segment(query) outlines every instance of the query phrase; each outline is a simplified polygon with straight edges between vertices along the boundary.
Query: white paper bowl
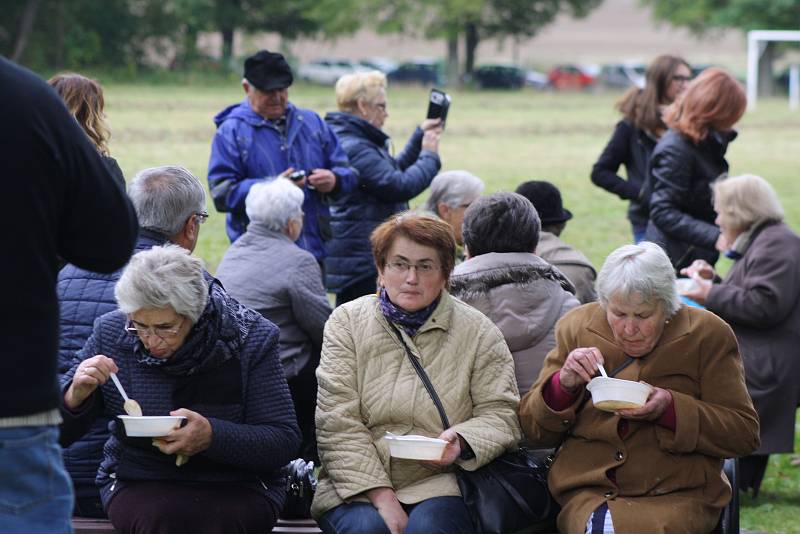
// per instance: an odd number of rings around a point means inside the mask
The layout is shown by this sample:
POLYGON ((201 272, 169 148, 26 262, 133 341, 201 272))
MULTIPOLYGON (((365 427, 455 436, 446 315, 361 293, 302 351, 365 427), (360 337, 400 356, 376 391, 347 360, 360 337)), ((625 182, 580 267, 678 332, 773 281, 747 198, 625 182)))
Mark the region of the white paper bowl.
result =
POLYGON ((419 460, 440 460, 448 442, 437 438, 432 438, 416 435, 387 435, 383 438, 388 442, 391 456, 397 458, 419 460))
POLYGON ((135 416, 119 415, 118 418, 122 420, 124 424, 126 433, 128 437, 161 437, 165 436, 172 430, 179 427, 186 418, 185 416, 135 416))
POLYGON ((612 412, 620 409, 635 408, 643 406, 646 402, 652 388, 648 385, 632 381, 613 378, 597 377, 588 382, 587 388, 591 393, 594 406, 601 410, 612 412))

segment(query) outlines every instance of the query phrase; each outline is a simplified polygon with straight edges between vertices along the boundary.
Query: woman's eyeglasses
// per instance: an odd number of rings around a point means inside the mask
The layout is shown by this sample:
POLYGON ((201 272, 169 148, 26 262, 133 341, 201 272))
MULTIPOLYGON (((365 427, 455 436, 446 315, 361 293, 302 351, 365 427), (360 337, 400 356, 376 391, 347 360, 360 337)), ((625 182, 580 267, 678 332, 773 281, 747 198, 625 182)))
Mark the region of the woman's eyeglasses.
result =
POLYGON ((203 212, 197 212, 194 214, 197 218, 199 224, 203 224, 209 217, 209 214, 205 211, 201 211, 203 212))
POLYGON ((671 80, 679 82, 684 83, 691 81, 691 76, 678 75, 674 75, 671 80))
POLYGON ((417 264, 412 264, 406 261, 400 260, 388 262, 386 265, 389 270, 398 274, 407 274, 411 268, 414 268, 419 276, 429 275, 437 271, 438 267, 434 261, 423 261, 417 264))
POLYGON ((177 336, 185 319, 184 317, 179 324, 173 327, 145 327, 136 323, 129 319, 126 324, 125 330, 130 333, 142 337, 147 337, 154 336, 166 341, 177 336))

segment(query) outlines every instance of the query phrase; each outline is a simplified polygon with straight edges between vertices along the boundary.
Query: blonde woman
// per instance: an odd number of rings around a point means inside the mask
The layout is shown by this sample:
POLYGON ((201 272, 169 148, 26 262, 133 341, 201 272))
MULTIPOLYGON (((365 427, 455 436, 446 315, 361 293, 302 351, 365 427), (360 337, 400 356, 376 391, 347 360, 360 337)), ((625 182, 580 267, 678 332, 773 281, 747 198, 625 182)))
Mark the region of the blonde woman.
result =
POLYGON ((714 207, 722 237, 720 250, 735 261, 725 279, 718 283, 714 269, 705 261, 697 260, 682 272, 696 279, 696 287, 686 294, 730 324, 737 338, 743 359, 747 386, 760 419, 761 446, 755 453, 740 459, 740 488, 744 490, 751 488, 757 497, 770 454, 794 452, 795 412, 800 399, 800 387, 797 380, 800 368, 796 355, 800 340, 800 271, 796 268, 800 261, 800 237, 783 222, 784 212, 776 193, 766 180, 754 175, 744 175, 716 182, 713 187, 714 207))
POLYGON ((122 172, 115 159, 111 157, 108 147, 110 132, 105 120, 103 90, 99 82, 75 73, 60 73, 48 80, 48 84, 59 94, 66 106, 98 151, 112 176, 121 187, 125 188, 125 180, 122 172))
POLYGON ((381 128, 389 115, 386 90, 387 84, 385 75, 377 71, 344 75, 336 84, 335 92, 339 112, 330 113, 324 118, 339 140, 351 164, 359 173, 358 186, 351 192, 336 199, 330 207, 332 238, 327 245, 329 255, 326 262, 326 283, 328 290, 337 294, 337 305, 376 291, 377 272, 373 263, 369 237, 372 231, 388 217, 408 208, 408 201, 426 189, 441 167, 438 150, 442 129, 438 120, 425 120, 413 133, 404 150, 395 158, 390 152, 390 138, 381 128))

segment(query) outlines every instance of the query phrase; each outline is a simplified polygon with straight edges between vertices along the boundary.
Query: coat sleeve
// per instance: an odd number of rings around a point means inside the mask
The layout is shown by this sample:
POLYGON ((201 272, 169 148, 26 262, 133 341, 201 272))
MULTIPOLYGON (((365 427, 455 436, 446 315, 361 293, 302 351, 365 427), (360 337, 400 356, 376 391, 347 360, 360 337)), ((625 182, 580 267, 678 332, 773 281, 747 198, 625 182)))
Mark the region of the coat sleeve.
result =
POLYGON ((82 349, 75 354, 68 366, 68 370, 60 376, 61 396, 61 403, 60 410, 62 417, 62 422, 60 426, 60 443, 63 447, 67 447, 84 436, 89 430, 94 419, 104 412, 104 404, 101 387, 97 388, 77 411, 68 410, 63 403, 64 395, 71 384, 76 371, 81 362, 100 353, 96 341, 99 334, 99 318, 95 323, 94 331, 84 345, 82 349))
POLYGON ((321 281, 321 274, 319 266, 311 256, 303 255, 302 261, 296 266, 292 273, 292 280, 289 286, 289 294, 291 302, 292 312, 300 328, 307 333, 315 347, 319 348, 322 344, 324 325, 331 313, 331 308, 324 288, 321 281))
POLYGON ((543 389, 555 373, 559 372, 565 361, 567 356, 577 345, 574 321, 567 314, 557 322, 555 331, 556 345, 548 354, 536 382, 521 401, 519 413, 523 432, 528 439, 535 444, 545 447, 557 446, 563 441, 565 433, 575 424, 576 411, 582 402, 585 390, 581 389, 575 397, 575 402, 564 410, 556 411, 550 408, 545 401, 543 395, 543 389))
POLYGON ((652 159, 650 173, 653 190, 650 199, 650 218, 661 231, 675 239, 713 250, 721 230, 715 225, 693 217, 684 211, 684 207, 690 193, 694 170, 693 159, 673 143, 656 150, 652 159))
POLYGON ((479 341, 470 379, 470 396, 473 405, 472 412, 473 417, 451 427, 468 443, 475 455, 472 460, 456 460, 463 469, 474 470, 486 464, 520 441, 521 435, 517 413, 519 399, 513 359, 501 332, 494 324, 487 324, 479 341))
POLYGON ((428 187, 440 168, 440 160, 438 154, 427 150, 422 151, 414 162, 403 170, 395 167, 390 160, 381 153, 381 148, 373 144, 359 143, 351 155, 351 162, 360 172, 360 185, 370 194, 385 202, 406 202, 414 198, 428 187))
POLYGON ((671 391, 673 397, 676 417, 675 431, 659 426, 654 427, 659 445, 662 449, 679 454, 698 453, 719 458, 746 456, 756 450, 760 443, 758 418, 745 384, 743 365, 734 333, 722 320, 708 312, 703 312, 706 316, 707 326, 697 330, 698 340, 698 354, 700 397, 696 398, 688 394, 671 391))
POLYGON ((327 168, 333 172, 337 178, 335 189, 329 194, 334 198, 350 193, 357 187, 358 179, 358 174, 351 166, 347 156, 333 131, 321 118, 317 117, 321 131, 324 146, 323 147, 327 161, 327 168))
POLYGON ((252 185, 264 179, 264 176, 247 176, 247 172, 240 149, 236 141, 236 121, 229 120, 221 124, 213 138, 209 163, 208 175, 209 189, 216 209, 220 212, 245 213, 245 200, 252 185))
POLYGON ((416 162, 422 149, 421 146, 422 139, 424 134, 421 128, 417 127, 412 134, 401 153, 397 156, 396 160, 401 170, 405 170, 416 162))
POLYGON ((636 134, 634 128, 625 121, 620 121, 616 126, 611 138, 592 169, 591 179, 594 184, 626 200, 635 200, 639 197, 640 191, 638 187, 618 175, 620 165, 628 165, 632 158, 630 151, 631 137, 636 134))
POLYGON ((768 329, 783 321, 793 310, 800 295, 800 272, 798 265, 797 247, 792 251, 788 243, 775 239, 765 239, 762 233, 751 246, 754 250, 739 261, 745 262, 743 266, 744 272, 743 285, 736 285, 725 282, 713 285, 706 301, 706 308, 731 323, 758 329, 768 329), (786 254, 791 251, 794 257, 793 262, 786 254))
POLYGON ((260 316, 254 328, 245 340, 241 349, 248 354, 247 368, 243 366, 245 388, 244 409, 244 424, 215 418, 208 418, 212 428, 212 441, 208 449, 200 454, 221 463, 257 472, 277 470, 295 458, 300 446, 300 435, 291 398, 278 355, 278 330, 260 316))
POLYGON ((318 388, 316 419, 317 443, 321 461, 340 498, 345 500, 375 487, 392 487, 392 483, 382 464, 368 428, 364 425, 357 382, 357 362, 349 317, 346 308, 339 307, 334 311, 325 327, 320 366, 317 370, 318 388))

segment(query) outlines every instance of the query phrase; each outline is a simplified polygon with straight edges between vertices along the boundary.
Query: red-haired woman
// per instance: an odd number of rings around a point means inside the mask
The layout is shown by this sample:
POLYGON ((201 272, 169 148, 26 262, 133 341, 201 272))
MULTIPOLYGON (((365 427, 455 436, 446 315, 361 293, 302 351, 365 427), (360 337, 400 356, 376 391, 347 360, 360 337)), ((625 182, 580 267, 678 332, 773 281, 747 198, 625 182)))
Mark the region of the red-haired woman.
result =
POLYGON ((632 87, 616 106, 624 117, 617 124, 610 140, 592 169, 591 179, 594 184, 630 202, 628 214, 636 244, 643 239, 648 221, 648 203, 643 186, 646 180, 649 160, 655 145, 668 128, 661 118, 664 107, 672 103, 685 89, 691 77, 690 67, 684 59, 669 55, 663 55, 656 58, 647 69, 645 88, 632 87), (621 164, 626 168, 627 180, 617 174, 621 164))
POLYGON ((720 238, 720 230, 714 223, 716 216, 713 207, 710 184, 718 178, 726 176, 729 168, 725 156, 728 145, 737 136, 733 128, 746 109, 746 97, 742 85, 726 71, 716 68, 708 68, 691 82, 681 97, 665 111, 664 119, 670 129, 658 143, 651 158, 649 183, 652 187, 649 221, 645 238, 663 246, 676 270, 689 266, 695 259, 704 259, 712 265, 718 260, 717 242, 720 238))

